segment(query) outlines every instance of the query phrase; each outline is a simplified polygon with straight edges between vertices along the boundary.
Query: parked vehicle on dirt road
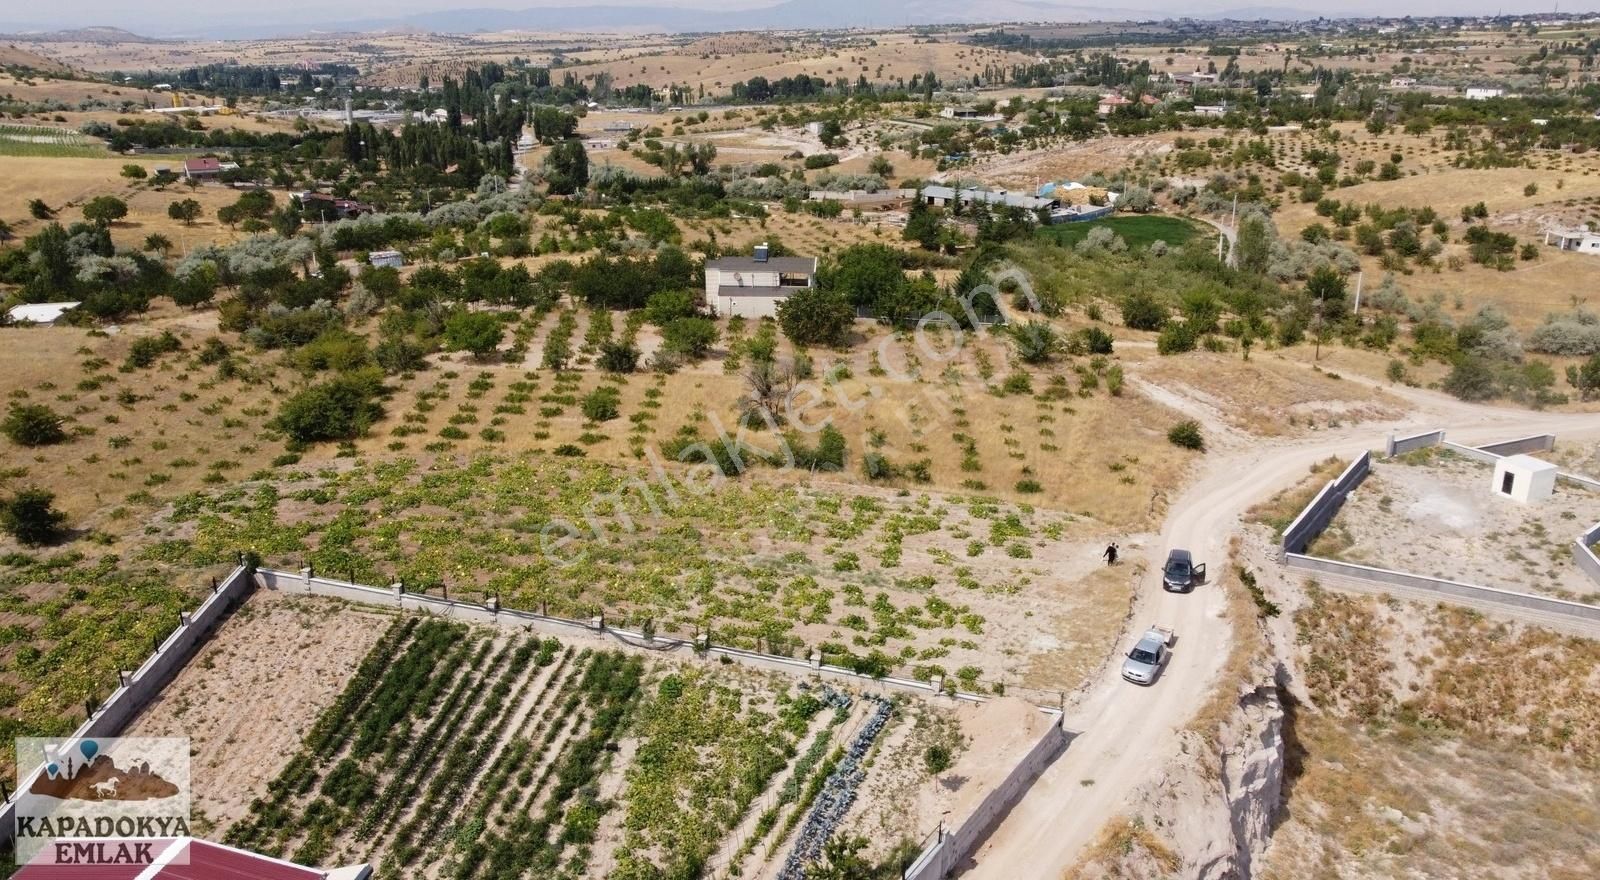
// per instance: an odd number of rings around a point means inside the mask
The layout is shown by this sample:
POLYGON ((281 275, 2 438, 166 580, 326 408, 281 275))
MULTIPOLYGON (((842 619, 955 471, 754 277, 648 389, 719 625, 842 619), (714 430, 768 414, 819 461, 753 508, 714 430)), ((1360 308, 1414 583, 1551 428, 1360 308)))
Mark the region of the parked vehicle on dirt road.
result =
POLYGON ((1193 590, 1195 586, 1205 581, 1206 565, 1195 565, 1190 551, 1183 549, 1173 549, 1169 553, 1162 572, 1163 588, 1170 592, 1188 592, 1193 590))
POLYGON ((1131 682, 1143 685, 1153 684, 1163 669, 1170 655, 1170 648, 1174 635, 1170 628, 1151 625, 1128 654, 1122 668, 1122 677, 1131 682))

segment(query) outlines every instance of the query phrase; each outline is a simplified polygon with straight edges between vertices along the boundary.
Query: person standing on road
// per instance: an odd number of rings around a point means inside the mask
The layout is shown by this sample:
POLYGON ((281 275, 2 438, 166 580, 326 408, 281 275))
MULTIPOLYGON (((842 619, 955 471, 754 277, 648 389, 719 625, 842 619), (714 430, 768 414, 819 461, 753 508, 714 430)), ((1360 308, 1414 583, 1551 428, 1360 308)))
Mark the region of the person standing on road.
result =
POLYGON ((1106 561, 1107 565, 1115 565, 1118 557, 1118 548, 1117 544, 1113 542, 1106 547, 1103 556, 1106 561))

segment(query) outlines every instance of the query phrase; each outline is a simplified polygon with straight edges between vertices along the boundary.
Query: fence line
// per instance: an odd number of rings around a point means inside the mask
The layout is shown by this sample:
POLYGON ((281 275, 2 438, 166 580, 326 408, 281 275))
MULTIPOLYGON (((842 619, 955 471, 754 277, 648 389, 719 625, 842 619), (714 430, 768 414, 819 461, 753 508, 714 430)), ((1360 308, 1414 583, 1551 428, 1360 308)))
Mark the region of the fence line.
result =
POLYGON ((1296 553, 1286 554, 1285 564, 1290 567, 1371 582, 1420 589, 1449 597, 1529 610, 1594 623, 1600 623, 1600 606, 1581 603, 1473 584, 1328 559, 1296 553))
POLYGON ((942 694, 959 701, 980 703, 989 699, 982 695, 946 689, 941 678, 927 682, 890 676, 875 677, 836 665, 823 663, 815 650, 809 661, 712 643, 705 634, 691 640, 615 628, 598 615, 586 622, 502 607, 492 598, 483 604, 407 592, 399 582, 385 589, 314 576, 309 568, 296 573, 264 568, 256 572, 267 589, 324 596, 424 613, 469 622, 532 630, 552 635, 606 637, 630 647, 669 653, 687 650, 710 657, 722 657, 751 666, 849 681, 868 690, 876 688, 928 696, 942 694))
MULTIPOLYGON (((73 748, 79 740, 110 737, 119 734, 184 666, 208 634, 228 611, 253 591, 254 583, 246 566, 240 565, 213 587, 212 592, 194 612, 180 611, 178 625, 136 670, 119 672, 119 684, 105 702, 93 707, 86 719, 67 739, 67 748, 73 748)), ((17 795, 27 790, 44 771, 43 764, 30 770, 18 766, 18 791, 11 794, 0 808, 0 845, 10 843, 14 834, 17 795)))
POLYGON ((1052 713, 1052 720, 1043 734, 1020 760, 1004 780, 987 792, 982 800, 953 829, 940 831, 902 876, 902 880, 940 880, 964 860, 1023 796, 1046 767, 1067 748, 1070 739, 1062 725, 1062 715, 1052 713))
POLYGON ((1600 522, 1597 522, 1573 541, 1573 551, 1576 564, 1593 582, 1600 584, 1600 559, 1592 549, 1600 539, 1600 522))
POLYGON ((1518 454, 1553 450, 1555 445, 1555 436, 1551 434, 1539 434, 1490 444, 1486 444, 1477 448, 1482 451, 1502 457, 1518 454))
POLYGON ((1397 439, 1391 434, 1386 443, 1385 455, 1390 458, 1422 448, 1438 444, 1443 441, 1445 435, 1443 430, 1437 430, 1397 439))
MULTIPOLYGON (((1527 609, 1583 621, 1600 621, 1600 606, 1555 599, 1462 582, 1312 556, 1304 551, 1332 520, 1348 494, 1370 470, 1370 454, 1364 454, 1339 477, 1325 485, 1283 532, 1279 561, 1289 567, 1310 570, 1363 581, 1415 588, 1454 598, 1527 609)), ((1539 434, 1473 447, 1447 440, 1442 429, 1400 438, 1389 436, 1384 450, 1389 457, 1436 445, 1479 463, 1493 464, 1510 455, 1554 449, 1555 435, 1539 434)), ((1600 538, 1600 522, 1573 541, 1572 550, 1577 565, 1592 580, 1600 585, 1600 558, 1592 548, 1600 538)), ((1574 486, 1600 492, 1600 481, 1560 470, 1558 478, 1574 486)))
POLYGON ((1302 552, 1326 528, 1343 504, 1345 499, 1370 473, 1371 452, 1364 452, 1356 459, 1336 478, 1324 486, 1282 533, 1281 554, 1302 552))

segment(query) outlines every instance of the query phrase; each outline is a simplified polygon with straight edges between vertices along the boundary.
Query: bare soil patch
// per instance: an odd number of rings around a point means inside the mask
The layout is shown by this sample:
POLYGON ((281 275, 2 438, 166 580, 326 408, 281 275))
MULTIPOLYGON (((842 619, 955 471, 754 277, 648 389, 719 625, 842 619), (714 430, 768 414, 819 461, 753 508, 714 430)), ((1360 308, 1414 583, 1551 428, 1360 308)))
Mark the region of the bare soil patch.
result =
POLYGON ((1597 587, 1574 563, 1570 544, 1580 531, 1600 519, 1600 495, 1558 481, 1553 498, 1527 505, 1491 493, 1492 467, 1445 452, 1374 463, 1372 474, 1350 496, 1327 532, 1310 548, 1313 553, 1376 566, 1543 595, 1585 600, 1597 593, 1597 587))
POLYGON ((127 736, 180 736, 192 739, 192 788, 195 812, 217 827, 224 827, 247 814, 250 802, 281 769, 319 713, 333 702, 354 670, 388 625, 390 616, 367 609, 258 591, 219 628, 177 677, 128 729, 127 736))

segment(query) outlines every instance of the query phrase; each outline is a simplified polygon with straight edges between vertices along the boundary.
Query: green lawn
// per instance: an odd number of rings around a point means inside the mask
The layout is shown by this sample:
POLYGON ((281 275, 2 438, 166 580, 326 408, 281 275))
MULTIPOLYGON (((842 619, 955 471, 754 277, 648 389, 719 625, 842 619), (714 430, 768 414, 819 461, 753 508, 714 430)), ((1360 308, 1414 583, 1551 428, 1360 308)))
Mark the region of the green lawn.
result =
POLYGON ((1111 229, 1133 249, 1140 249, 1159 239, 1174 247, 1181 246, 1206 230, 1202 226, 1184 218, 1158 215, 1115 215, 1103 220, 1060 224, 1040 228, 1038 234, 1069 246, 1083 240, 1092 229, 1103 226, 1111 229))

